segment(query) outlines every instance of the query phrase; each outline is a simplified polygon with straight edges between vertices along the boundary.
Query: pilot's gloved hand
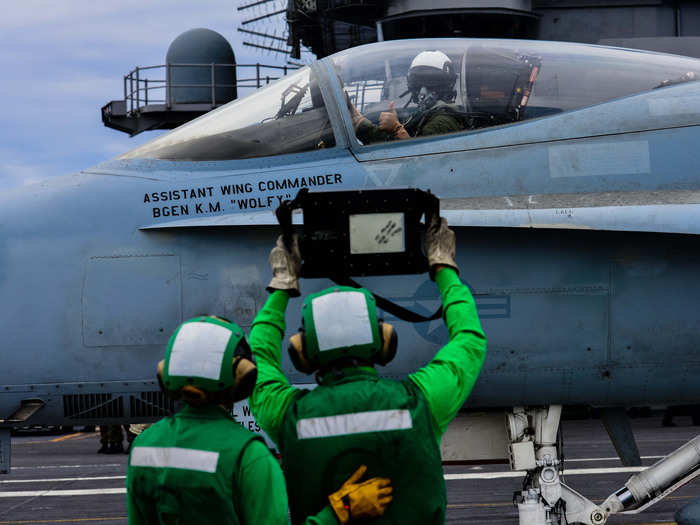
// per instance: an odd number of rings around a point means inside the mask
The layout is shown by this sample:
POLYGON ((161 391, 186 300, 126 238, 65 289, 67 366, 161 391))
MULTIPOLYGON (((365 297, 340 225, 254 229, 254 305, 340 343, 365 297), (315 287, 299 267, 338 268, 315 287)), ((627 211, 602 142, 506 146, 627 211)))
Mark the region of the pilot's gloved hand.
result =
POLYGON ((292 238, 292 244, 291 249, 288 249, 283 240, 282 235, 277 239, 275 247, 271 251, 269 258, 272 271, 273 277, 266 289, 270 292, 277 290, 284 290, 292 297, 296 297, 300 295, 299 284, 299 275, 301 268, 301 256, 298 241, 298 235, 294 234, 292 238))
POLYGON ((390 479, 375 477, 363 482, 358 482, 368 468, 362 464, 341 487, 338 491, 329 496, 329 502, 341 524, 346 524, 351 520, 376 517, 383 515, 392 499, 392 488, 390 479))
POLYGON ((381 113, 378 120, 380 129, 389 133, 395 138, 410 138, 404 127, 399 120, 397 113, 394 107, 394 101, 391 101, 389 107, 389 111, 381 113))
POLYGON ((459 273, 459 269, 455 261, 456 250, 455 233, 448 227, 447 220, 443 217, 432 219, 427 229, 424 242, 424 250, 427 257, 430 269, 430 277, 434 281, 437 267, 442 266, 450 267, 459 273))

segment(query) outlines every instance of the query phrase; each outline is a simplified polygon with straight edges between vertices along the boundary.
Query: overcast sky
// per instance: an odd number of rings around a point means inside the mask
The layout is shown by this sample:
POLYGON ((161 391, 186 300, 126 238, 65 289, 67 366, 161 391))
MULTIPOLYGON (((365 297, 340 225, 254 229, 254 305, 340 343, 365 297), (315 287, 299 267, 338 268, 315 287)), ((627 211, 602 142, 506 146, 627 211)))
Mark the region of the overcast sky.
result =
POLYGON ((2 86, 0 101, 0 190, 58 175, 73 173, 123 153, 155 137, 159 132, 145 132, 133 138, 124 133, 103 126, 99 109, 110 100, 123 98, 122 77, 136 66, 163 64, 169 44, 182 32, 197 27, 205 27, 219 32, 231 43, 238 63, 283 63, 283 57, 272 54, 261 54, 244 47, 236 30, 239 25, 238 0, 24 0, 7 2, 0 21, 0 66, 2 86))

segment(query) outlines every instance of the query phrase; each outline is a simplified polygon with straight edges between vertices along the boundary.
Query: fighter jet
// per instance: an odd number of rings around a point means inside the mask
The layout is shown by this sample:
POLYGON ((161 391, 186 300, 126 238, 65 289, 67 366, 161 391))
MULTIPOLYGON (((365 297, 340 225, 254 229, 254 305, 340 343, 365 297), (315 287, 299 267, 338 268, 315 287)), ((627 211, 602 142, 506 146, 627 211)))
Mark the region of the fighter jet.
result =
MULTIPOLYGON (((279 232, 273 210, 300 190, 354 190, 401 187, 428 189, 441 200, 441 213, 456 231, 461 278, 471 287, 488 340, 487 361, 465 408, 509 417, 510 427, 499 430, 504 446, 500 451, 484 450, 481 457, 504 456, 507 444, 516 465, 528 470, 545 468, 518 454, 536 442, 526 429, 548 425, 546 435, 556 436, 560 404, 600 406, 612 438, 625 464, 640 462, 623 407, 656 404, 700 403, 700 250, 698 246, 700 202, 700 59, 582 44, 505 40, 435 39, 385 42, 349 49, 307 66, 250 95, 211 112, 117 158, 72 175, 0 194, 0 284, 2 351, 0 381, 0 471, 9 469, 9 429, 16 425, 145 422, 160 418, 174 408, 155 382, 155 367, 173 330, 183 320, 206 313, 225 316, 248 328, 266 298, 267 256, 279 232), (426 119, 447 114, 458 126, 442 133, 426 133, 426 119), (386 118, 403 126, 405 134, 387 130, 386 118)), ((448 337, 440 321, 411 324, 395 320, 400 341, 398 357, 379 373, 400 378, 429 361, 448 337)), ((361 278, 361 284, 409 309, 428 315, 440 304, 437 290, 426 274, 361 278)), ((448 430, 454 460, 485 447, 448 430)), ((313 384, 313 378, 297 372, 284 356, 284 371, 295 385, 313 384)), ((330 285, 326 279, 304 279, 301 293, 313 293, 330 285)), ((300 326, 300 300, 291 301, 287 327, 300 326)))

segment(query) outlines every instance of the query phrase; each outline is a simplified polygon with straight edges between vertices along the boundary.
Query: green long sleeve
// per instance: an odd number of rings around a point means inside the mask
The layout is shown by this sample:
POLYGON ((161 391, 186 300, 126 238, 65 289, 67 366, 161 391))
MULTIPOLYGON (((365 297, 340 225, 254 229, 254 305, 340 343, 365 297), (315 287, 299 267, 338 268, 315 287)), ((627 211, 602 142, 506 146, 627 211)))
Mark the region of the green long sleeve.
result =
MULTIPOLYGON (((275 525, 288 524, 288 502, 284 476, 278 462, 263 443, 257 440, 251 442, 245 449, 241 457, 237 478, 239 485, 238 495, 241 499, 239 504, 242 525, 248 525, 260 523, 275 525)), ((330 525, 339 523, 329 504, 317 514, 306 519, 304 525, 330 525)))
POLYGON ((257 361, 258 373, 256 385, 249 399, 249 405, 258 424, 277 445, 279 442, 280 434, 285 414, 289 405, 300 391, 290 385, 281 368, 281 347, 286 325, 285 320, 285 312, 289 298, 286 292, 278 290, 272 293, 254 320, 249 339, 249 343, 257 361))
POLYGON ((474 300, 467 286, 463 285, 454 270, 446 268, 437 273, 436 282, 441 293, 443 308, 443 316, 449 332, 449 341, 426 366, 409 375, 409 379, 422 391, 428 401, 432 414, 436 437, 439 441, 450 422, 461 408, 473 387, 483 364, 486 352, 486 339, 480 324, 474 300))
POLYGON ((148 523, 147 515, 142 505, 140 505, 134 494, 128 472, 126 485, 127 487, 127 507, 128 525, 147 525, 148 523))
MULTIPOLYGON (((430 406, 438 441, 464 402, 472 389, 483 364, 486 350, 486 339, 479 321, 473 297, 466 286, 462 284, 455 272, 450 269, 442 269, 435 278, 442 296, 443 314, 449 333, 449 341, 435 356, 429 364, 408 377, 423 392, 430 406)), ((250 344, 256 358, 258 367, 258 382, 248 402, 258 423, 274 442, 278 442, 286 409, 300 391, 290 385, 281 369, 281 344, 286 325, 284 318, 289 296, 284 292, 276 291, 271 295, 254 321, 250 336, 250 344)))
MULTIPOLYGON (((279 463, 260 439, 251 439, 240 454, 240 459, 234 460, 235 456, 228 456, 227 460, 233 463, 230 470, 225 466, 221 466, 222 471, 233 472, 233 490, 218 492, 216 487, 221 487, 222 483, 213 476, 203 485, 198 487, 200 496, 206 495, 200 506, 188 509, 189 515, 182 517, 185 523, 205 523, 218 522, 212 517, 209 505, 218 506, 219 510, 227 508, 237 516, 237 522, 246 525, 258 524, 287 525, 289 521, 287 490, 284 477, 279 463), (212 500, 217 497, 232 498, 232 507, 226 502, 212 500), (200 490, 204 487, 209 490, 200 490)), ((157 501, 154 509, 153 495, 162 491, 162 483, 169 478, 160 473, 150 473, 150 479, 136 478, 132 466, 127 469, 127 508, 129 525, 147 525, 153 523, 153 516, 163 509, 168 509, 167 502, 157 501), (135 491, 135 483, 140 484, 135 491)), ((303 525, 337 525, 338 521, 329 503, 316 514, 305 519, 303 525)), ((190 429, 202 430, 202 422, 208 418, 199 411, 193 412, 203 419, 194 419, 189 421, 190 429)), ((180 491, 191 487, 186 483, 169 487, 176 490, 170 495, 178 498, 183 495, 180 491)), ((223 409, 211 406, 210 413, 219 410, 223 414, 223 409)), ((244 430, 236 429, 243 433, 253 435, 244 430)), ((202 472, 192 471, 195 477, 202 472)), ((135 442, 137 447, 142 434, 135 442)), ((170 509, 181 510, 176 505, 170 509)), ((182 430, 188 427, 178 427, 182 430)))

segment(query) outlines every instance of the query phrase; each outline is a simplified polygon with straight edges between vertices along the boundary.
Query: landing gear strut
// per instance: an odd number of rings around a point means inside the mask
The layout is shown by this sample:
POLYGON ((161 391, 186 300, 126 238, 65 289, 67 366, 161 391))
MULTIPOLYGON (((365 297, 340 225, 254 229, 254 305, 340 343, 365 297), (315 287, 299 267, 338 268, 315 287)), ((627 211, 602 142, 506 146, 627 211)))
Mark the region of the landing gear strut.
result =
POLYGON ((528 408, 516 407, 506 415, 510 442, 509 457, 512 470, 523 470, 527 471, 522 490, 514 495, 514 501, 519 509, 519 525, 560 525, 566 523, 583 523, 589 525, 604 525, 610 515, 618 512, 635 513, 646 509, 700 474, 700 435, 644 471, 631 477, 623 488, 613 494, 600 506, 592 502, 562 482, 561 477, 563 470, 561 444, 557 439, 562 405, 552 405, 547 407, 528 408))

